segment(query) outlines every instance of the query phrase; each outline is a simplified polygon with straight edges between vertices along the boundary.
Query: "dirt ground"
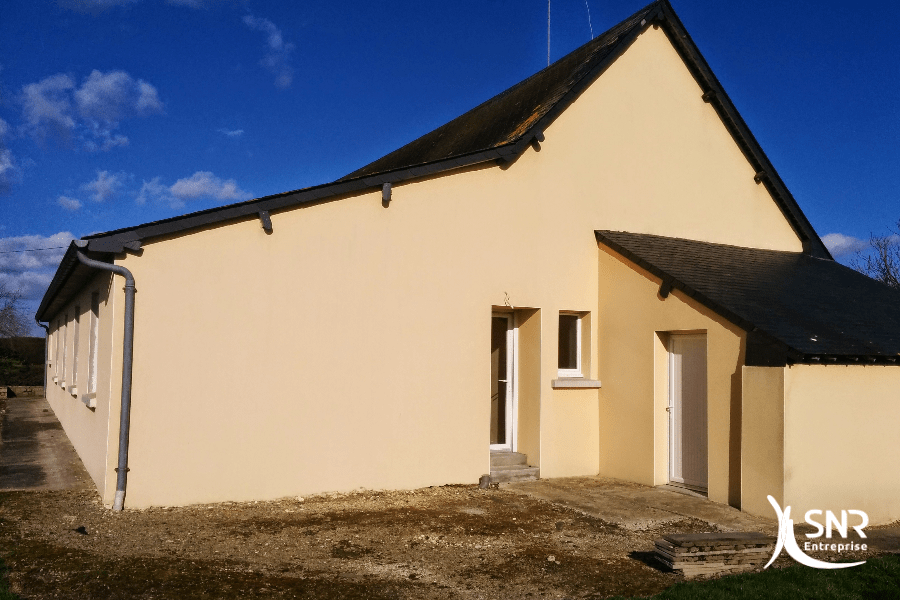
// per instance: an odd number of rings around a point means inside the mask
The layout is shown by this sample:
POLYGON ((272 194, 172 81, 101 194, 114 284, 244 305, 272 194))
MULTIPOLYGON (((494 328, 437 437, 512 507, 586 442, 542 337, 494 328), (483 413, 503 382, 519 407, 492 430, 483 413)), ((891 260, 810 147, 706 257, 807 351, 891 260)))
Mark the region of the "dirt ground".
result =
POLYGON ((480 490, 474 486, 450 486, 405 492, 365 492, 275 501, 113 512, 101 505, 95 491, 3 492, 0 496, 0 552, 10 571, 11 589, 26 598, 374 598, 602 598, 617 594, 648 595, 662 591, 683 578, 655 567, 652 558, 653 540, 666 533, 710 530, 707 523, 689 518, 654 530, 632 532, 566 508, 501 489, 480 490))
MULTIPOLYGON (((677 494, 666 501, 665 521, 639 520, 640 526, 616 524, 611 502, 600 512, 522 492, 524 487, 480 489, 475 486, 446 486, 409 491, 359 492, 277 500, 114 512, 103 506, 82 468, 63 458, 74 451, 54 435, 61 432, 35 404, 32 415, 18 419, 31 429, 13 431, 10 419, 3 419, 5 438, 0 447, 4 454, 16 453, 20 461, 0 469, 2 480, 19 485, 21 467, 40 470, 28 490, 0 491, 0 558, 7 564, 11 590, 27 599, 278 598, 352 599, 356 598, 479 599, 603 598, 617 595, 644 596, 655 594, 684 579, 680 575, 664 571, 653 558, 654 540, 666 534, 716 531, 716 521, 685 516, 677 494), (46 476, 57 471, 82 473, 70 481, 46 476)), ((630 484, 624 511, 643 502, 644 487, 630 484)), ((900 550, 900 528, 889 532, 890 551, 900 550)), ((572 493, 597 481, 569 482, 572 493)), ((794 562, 784 555, 774 565, 790 565, 794 562)), ((844 554, 844 560, 866 556, 844 554)))

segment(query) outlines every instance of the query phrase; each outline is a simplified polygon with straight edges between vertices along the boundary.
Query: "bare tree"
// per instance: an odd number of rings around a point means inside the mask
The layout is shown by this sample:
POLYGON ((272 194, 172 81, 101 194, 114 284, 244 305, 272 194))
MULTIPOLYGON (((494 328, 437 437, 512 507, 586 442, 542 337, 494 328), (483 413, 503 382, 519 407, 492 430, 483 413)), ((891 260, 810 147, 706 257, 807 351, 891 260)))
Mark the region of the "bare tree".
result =
MULTIPOLYGON (((891 234, 883 236, 870 236, 869 247, 863 251, 857 252, 857 256, 851 262, 851 266, 858 271, 886 284, 891 287, 900 290, 900 233, 896 230, 891 230, 891 234)), ((896 229, 900 230, 900 221, 898 221, 896 229)))
POLYGON ((0 283, 0 337, 14 337, 25 336, 28 332, 28 322, 27 318, 19 306, 22 298, 22 293, 18 290, 14 291, 9 289, 2 283, 0 283))

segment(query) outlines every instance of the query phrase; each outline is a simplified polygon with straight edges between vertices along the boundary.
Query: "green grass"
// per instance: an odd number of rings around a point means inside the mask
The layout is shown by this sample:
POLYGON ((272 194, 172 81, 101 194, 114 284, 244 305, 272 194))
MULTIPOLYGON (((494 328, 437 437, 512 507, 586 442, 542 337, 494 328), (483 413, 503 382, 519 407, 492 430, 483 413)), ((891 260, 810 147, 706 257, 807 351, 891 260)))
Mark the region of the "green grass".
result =
POLYGON ((865 565, 839 570, 819 570, 800 565, 796 565, 782 569, 770 569, 762 572, 729 576, 714 580, 680 583, 651 598, 659 600, 731 599, 806 600, 900 599, 900 555, 889 555, 868 560, 865 565))
POLYGON ((0 561, 0 600, 21 600, 21 597, 16 594, 12 593, 9 589, 7 574, 8 574, 8 569, 1 559, 0 561))

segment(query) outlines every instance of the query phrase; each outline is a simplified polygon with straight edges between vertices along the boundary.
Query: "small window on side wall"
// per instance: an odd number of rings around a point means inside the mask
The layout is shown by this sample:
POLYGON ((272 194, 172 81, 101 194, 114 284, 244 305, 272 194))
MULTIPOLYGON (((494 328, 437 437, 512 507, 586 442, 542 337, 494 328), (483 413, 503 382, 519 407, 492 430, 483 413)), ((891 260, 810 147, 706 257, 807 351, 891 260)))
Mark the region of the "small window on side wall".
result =
POLYGON ((582 318, 580 314, 569 312, 561 312, 559 316, 559 332, 558 377, 583 377, 582 368, 582 318))

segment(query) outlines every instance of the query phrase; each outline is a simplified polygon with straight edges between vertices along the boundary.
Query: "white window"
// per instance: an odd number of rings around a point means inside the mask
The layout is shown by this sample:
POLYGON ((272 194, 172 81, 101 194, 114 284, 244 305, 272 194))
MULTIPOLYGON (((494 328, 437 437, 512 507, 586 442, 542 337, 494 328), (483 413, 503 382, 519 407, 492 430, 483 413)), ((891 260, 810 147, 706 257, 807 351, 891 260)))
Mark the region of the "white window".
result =
MULTIPOLYGON (((55 328, 51 333, 48 328, 47 341, 47 346, 46 355, 47 367, 52 367, 55 361, 56 333, 55 328)), ((47 324, 51 329, 53 326, 52 322, 47 324)))
POLYGON ((62 331, 61 329, 62 340, 61 377, 62 379, 61 384, 64 388, 66 385, 66 373, 67 375, 66 366, 67 341, 68 315, 66 312, 62 325, 62 331))
POLYGON ((562 378, 569 377, 583 377, 582 366, 582 317, 579 313, 569 312, 561 312, 559 316, 559 331, 558 376, 562 378))
POLYGON ((89 395, 96 392, 97 362, 97 352, 99 321, 99 292, 93 292, 91 300, 89 346, 88 383, 87 391, 89 395))
POLYGON ((79 348, 80 326, 80 306, 75 305, 74 311, 75 309, 74 320, 73 343, 73 365, 71 385, 74 389, 77 384, 79 369, 79 348))
POLYGON ((55 353, 54 370, 55 382, 59 382, 60 372, 60 366, 61 356, 60 354, 62 345, 61 342, 61 322, 58 318, 56 325, 56 329, 54 334, 55 340, 55 346, 54 344, 55 353))

